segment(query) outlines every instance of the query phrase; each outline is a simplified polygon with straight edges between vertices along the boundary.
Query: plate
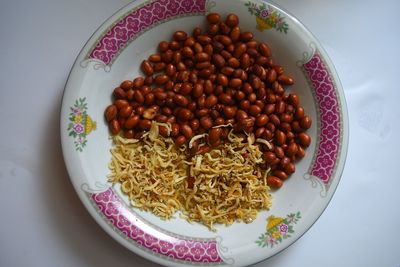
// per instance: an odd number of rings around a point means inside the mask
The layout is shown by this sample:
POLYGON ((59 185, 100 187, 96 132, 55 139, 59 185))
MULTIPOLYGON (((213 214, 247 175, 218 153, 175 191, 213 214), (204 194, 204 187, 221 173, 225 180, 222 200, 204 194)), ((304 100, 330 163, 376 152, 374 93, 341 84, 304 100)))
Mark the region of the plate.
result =
POLYGON ((345 99, 340 82, 333 65, 317 40, 295 17, 273 3, 259 1, 156 0, 152 1, 134 1, 120 10, 103 23, 86 44, 77 58, 72 69, 64 92, 60 122, 63 153, 69 175, 78 195, 89 212, 104 230, 120 243, 132 251, 152 261, 169 266, 202 265, 217 265, 244 266, 261 261, 283 250, 303 235, 319 217, 327 206, 339 182, 345 161, 348 142, 348 123, 345 99), (104 108, 110 103, 112 89, 123 80, 131 79, 139 75, 139 65, 142 60, 154 52, 159 41, 168 40, 173 32, 179 29, 190 32, 194 27, 205 23, 205 15, 210 12, 218 12, 225 17, 229 12, 239 15, 241 28, 254 32, 256 40, 268 42, 273 52, 273 58, 295 78, 296 84, 289 89, 299 95, 302 104, 314 122, 309 132, 313 139, 305 158, 296 165, 296 172, 281 189, 272 193, 273 204, 270 210, 261 212, 251 224, 235 223, 229 227, 217 225, 214 233, 198 223, 191 224, 178 217, 166 222, 151 214, 130 207, 129 202, 118 187, 107 182, 108 167, 111 145, 108 128, 103 116, 104 108))

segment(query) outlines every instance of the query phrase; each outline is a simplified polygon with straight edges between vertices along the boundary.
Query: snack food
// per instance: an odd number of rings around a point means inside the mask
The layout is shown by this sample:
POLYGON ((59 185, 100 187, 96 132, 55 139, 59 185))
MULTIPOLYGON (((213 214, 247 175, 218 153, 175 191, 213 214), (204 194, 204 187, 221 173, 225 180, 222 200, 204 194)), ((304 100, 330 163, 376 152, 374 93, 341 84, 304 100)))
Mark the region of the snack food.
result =
MULTIPOLYGON (((114 137, 114 147, 112 151, 112 160, 109 166, 111 173, 109 177, 113 183, 120 183, 122 192, 129 196, 132 206, 151 212, 164 219, 169 219, 179 210, 187 221, 198 221, 213 229, 214 223, 232 224, 235 220, 249 222, 256 218, 258 212, 263 209, 268 209, 271 204, 271 197, 267 183, 268 170, 262 170, 259 165, 262 161, 262 153, 251 138, 246 142, 234 135, 231 130, 227 137, 229 141, 205 154, 197 153, 189 158, 186 148, 176 146, 172 139, 159 136, 159 123, 153 121, 151 130, 144 135, 141 140, 123 138, 119 136, 114 137)), ((192 143, 207 137, 199 136, 192 143)), ((169 128, 168 124, 163 126, 169 128)))
MULTIPOLYGON (((219 160, 223 163, 226 154, 223 148, 230 145, 231 141, 240 139, 248 146, 257 147, 259 158, 251 164, 256 173, 258 167, 265 175, 257 176, 260 181, 264 179, 267 185, 273 188, 280 188, 285 180, 295 171, 295 161, 304 157, 306 147, 310 146, 311 138, 305 131, 311 127, 311 118, 306 115, 297 95, 293 93, 288 94, 283 87, 294 85, 294 79, 284 72, 284 68, 273 61, 270 47, 265 43, 254 40, 251 32, 242 31, 239 25, 239 17, 230 13, 223 22, 220 15, 216 13, 207 14, 208 28, 205 32, 198 27, 193 30, 192 37, 183 31, 175 31, 171 41, 163 41, 159 43, 157 53, 151 55, 139 65, 145 76, 122 82, 113 92, 115 102, 105 109, 105 117, 113 135, 122 134, 125 138, 135 140, 145 147, 150 128, 157 126, 157 135, 170 150, 173 141, 175 150, 186 153, 186 158, 172 164, 179 166, 184 162, 187 166, 191 166, 193 158, 220 154, 219 160)), ((182 209, 183 200, 175 206, 185 213, 192 209, 182 209)), ((186 185, 191 184, 190 179, 195 179, 190 175, 185 175, 186 185)), ((117 145, 124 145, 119 136, 115 140, 117 145)), ((202 176, 201 168, 197 169, 196 177, 202 176)), ((207 167, 215 161, 203 162, 207 167)), ((114 176, 113 181, 123 182, 114 176)), ((182 158, 179 152, 175 157, 182 158)), ((213 222, 206 221, 209 227, 213 222)), ((210 207, 218 202, 209 203, 210 207)), ((150 139, 155 145, 159 143, 150 139)), ((195 217, 201 221, 206 219, 195 217)), ((169 201, 164 199, 159 203, 169 201)))

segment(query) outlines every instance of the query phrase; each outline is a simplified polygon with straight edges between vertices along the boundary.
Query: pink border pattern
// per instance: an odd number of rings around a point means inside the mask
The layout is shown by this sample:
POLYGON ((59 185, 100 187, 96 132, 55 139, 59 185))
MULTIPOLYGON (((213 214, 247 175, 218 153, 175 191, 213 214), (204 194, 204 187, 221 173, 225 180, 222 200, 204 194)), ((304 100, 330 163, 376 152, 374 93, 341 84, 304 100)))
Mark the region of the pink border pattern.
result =
POLYGON ((101 193, 95 193, 89 194, 92 200, 108 221, 118 229, 122 235, 133 241, 138 246, 165 257, 176 260, 195 263, 210 264, 222 264, 224 263, 217 250, 217 243, 215 239, 207 239, 191 240, 180 237, 173 236, 167 233, 160 231, 149 225, 134 213, 123 205, 111 188, 101 193))
POLYGON ((320 115, 320 128, 319 139, 316 156, 312 166, 310 174, 320 178, 325 184, 329 183, 334 171, 338 158, 340 149, 341 123, 340 103, 336 92, 335 87, 327 67, 318 53, 315 53, 310 61, 309 61, 303 65, 305 71, 308 76, 315 91, 315 94, 320 115))
POLYGON ((127 43, 139 33, 153 25, 169 18, 179 16, 186 14, 204 14, 205 10, 205 0, 185 0, 181 1, 173 0, 159 0, 145 4, 140 8, 134 10, 117 22, 99 41, 91 52, 89 52, 89 58, 101 60, 107 65, 111 63, 114 58, 127 43))

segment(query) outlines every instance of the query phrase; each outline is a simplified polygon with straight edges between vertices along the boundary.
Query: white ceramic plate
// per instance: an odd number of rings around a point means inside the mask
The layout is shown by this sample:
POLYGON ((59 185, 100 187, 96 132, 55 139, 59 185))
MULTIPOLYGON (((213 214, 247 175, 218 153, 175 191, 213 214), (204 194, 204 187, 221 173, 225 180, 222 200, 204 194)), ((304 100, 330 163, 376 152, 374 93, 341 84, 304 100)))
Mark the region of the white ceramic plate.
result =
POLYGON ((76 191, 87 209, 104 230, 124 246, 141 256, 164 265, 221 265, 244 266, 264 260, 289 246, 310 228, 327 206, 339 182, 346 156, 348 137, 348 124, 346 106, 341 85, 333 66, 320 44, 298 20, 274 4, 260 1, 204 0, 160 0, 148 1, 138 0, 124 7, 101 25, 82 50, 73 66, 64 93, 61 116, 61 132, 63 152, 68 171, 76 191), (239 16, 241 28, 254 32, 257 40, 269 42, 275 61, 284 66, 287 72, 295 77, 296 83, 290 90, 294 91, 300 96, 301 102, 314 122, 309 132, 312 137, 312 144, 307 150, 307 156, 296 165, 296 172, 281 189, 273 193, 273 205, 269 211, 260 212, 256 220, 250 224, 236 223, 229 227, 217 226, 217 232, 212 232, 202 225, 189 223, 179 218, 164 221, 153 215, 129 207, 126 197, 122 195, 119 188, 107 182, 107 178, 111 144, 107 125, 103 117, 104 108, 110 104, 112 89, 123 80, 139 76, 139 63, 154 51, 159 41, 168 40, 173 32, 179 29, 190 32, 196 26, 204 24, 204 15, 211 11, 223 14, 235 13, 239 16))

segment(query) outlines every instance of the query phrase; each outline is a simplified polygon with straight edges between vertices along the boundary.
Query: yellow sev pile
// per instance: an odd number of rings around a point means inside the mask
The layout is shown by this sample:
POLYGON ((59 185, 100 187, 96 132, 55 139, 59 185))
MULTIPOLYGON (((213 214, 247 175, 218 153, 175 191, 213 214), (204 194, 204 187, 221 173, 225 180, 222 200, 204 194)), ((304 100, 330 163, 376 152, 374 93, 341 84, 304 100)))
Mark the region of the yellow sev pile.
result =
POLYGON ((114 183, 120 183, 122 191, 128 195, 132 206, 151 212, 164 219, 170 219, 177 211, 181 211, 183 217, 189 221, 196 221, 202 223, 212 229, 215 223, 229 225, 236 221, 250 222, 256 218, 258 211, 269 208, 271 204, 271 197, 266 179, 268 172, 261 169, 258 165, 263 162, 262 153, 249 137, 246 143, 231 132, 228 137, 229 141, 205 154, 200 154, 190 157, 186 146, 177 149, 172 139, 163 137, 158 134, 158 123, 153 123, 150 132, 144 135, 141 140, 127 139, 117 136, 113 137, 112 159, 108 166, 111 171, 108 179, 114 183))

